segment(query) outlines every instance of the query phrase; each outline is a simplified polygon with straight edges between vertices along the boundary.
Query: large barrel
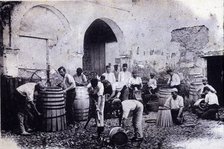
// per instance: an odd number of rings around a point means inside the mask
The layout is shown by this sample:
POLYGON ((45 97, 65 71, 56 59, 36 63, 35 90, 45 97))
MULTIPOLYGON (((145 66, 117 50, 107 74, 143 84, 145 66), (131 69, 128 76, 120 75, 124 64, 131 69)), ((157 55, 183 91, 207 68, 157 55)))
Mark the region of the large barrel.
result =
POLYGON ((65 107, 65 103, 64 94, 62 88, 57 88, 49 87, 44 90, 41 91, 41 97, 40 101, 41 105, 41 111, 43 115, 42 126, 42 130, 44 131, 48 131, 48 132, 64 130, 66 127, 66 122, 65 107))
POLYGON ((168 98, 171 96, 172 88, 160 88, 158 92, 159 102, 159 106, 163 106, 168 98))
POLYGON ((203 85, 202 82, 203 76, 195 76, 192 83, 190 85, 189 96, 190 104, 192 104, 200 98, 198 95, 197 90, 203 85))
POLYGON ((109 136, 111 143, 118 146, 122 146, 127 144, 128 142, 128 137, 123 128, 119 127, 114 127, 114 129, 113 127, 109 133, 109 136))
POLYGON ((89 95, 87 89, 87 87, 80 86, 82 87, 76 87, 76 97, 74 101, 74 111, 75 121, 83 121, 88 119, 89 107, 89 95))

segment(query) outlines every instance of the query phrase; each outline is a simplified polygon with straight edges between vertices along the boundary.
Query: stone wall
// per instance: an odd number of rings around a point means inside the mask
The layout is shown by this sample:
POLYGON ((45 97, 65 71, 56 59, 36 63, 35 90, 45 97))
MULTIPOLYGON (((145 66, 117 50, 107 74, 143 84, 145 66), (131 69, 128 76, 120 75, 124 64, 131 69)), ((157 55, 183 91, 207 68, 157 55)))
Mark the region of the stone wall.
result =
MULTIPOLYGON (((45 68, 46 53, 44 51, 49 50, 49 59, 52 69, 56 69, 63 64, 70 73, 74 74, 77 67, 82 67, 84 50, 84 40, 85 32, 94 20, 101 19, 105 21, 112 29, 118 41, 114 43, 108 44, 106 50, 111 50, 107 52, 106 58, 107 63, 115 64, 117 58, 122 63, 127 61, 130 65, 130 71, 134 68, 138 69, 142 72, 142 76, 146 76, 151 72, 160 73, 171 67, 180 73, 183 78, 187 78, 189 74, 199 73, 206 76, 206 61, 201 57, 209 55, 223 55, 223 21, 222 0, 217 0, 211 1, 207 0, 203 1, 185 1, 157 0, 159 1, 149 0, 143 0, 133 1, 125 0, 121 2, 97 0, 89 1, 55 2, 45 1, 47 2, 23 2, 14 9, 11 17, 12 43, 10 49, 17 49, 18 54, 8 52, 4 60, 5 66, 5 74, 17 77, 19 68, 36 68, 40 69, 45 68), (30 37, 41 40, 47 40, 46 45, 42 44, 34 44, 38 42, 25 42, 25 39, 30 37), (28 59, 35 59, 34 64, 26 64, 25 60, 27 56, 20 53, 28 53, 28 59), (112 50, 117 50, 111 59, 112 50), (35 53, 39 49, 40 51, 35 53)), ((4 29, 4 39, 7 39, 8 31, 4 29)), ((4 41, 5 46, 9 45, 7 41, 4 41)))

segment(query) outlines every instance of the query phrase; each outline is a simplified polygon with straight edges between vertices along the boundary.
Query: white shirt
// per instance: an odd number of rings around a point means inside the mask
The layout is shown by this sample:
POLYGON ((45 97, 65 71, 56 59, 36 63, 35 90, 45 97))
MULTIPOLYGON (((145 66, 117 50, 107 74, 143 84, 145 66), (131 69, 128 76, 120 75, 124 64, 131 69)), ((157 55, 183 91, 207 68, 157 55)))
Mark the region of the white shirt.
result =
MULTIPOLYGON (((96 86, 100 89, 99 90, 97 94, 99 96, 103 96, 104 91, 104 87, 102 83, 98 81, 98 85, 96 86)), ((93 87, 92 86, 90 82, 87 86, 87 88, 93 87)))
POLYGON ((86 76, 82 73, 79 77, 76 73, 74 76, 74 79, 76 83, 80 84, 84 84, 88 81, 87 80, 86 76))
POLYGON ((152 87, 152 89, 158 88, 157 87, 157 83, 156 79, 152 78, 154 79, 149 79, 148 86, 148 87, 152 87))
POLYGON ((218 98, 216 94, 209 91, 207 95, 206 93, 205 100, 205 102, 209 104, 208 105, 216 104, 219 105, 218 98))
POLYGON ((20 94, 26 97, 27 97, 28 101, 33 101, 34 97, 34 92, 36 83, 30 82, 31 83, 27 83, 20 86, 16 89, 20 94))
POLYGON ((168 85, 169 83, 171 87, 173 86, 180 85, 180 79, 179 75, 174 73, 170 78, 168 81, 168 85))
POLYGON ((114 73, 111 72, 109 73, 106 72, 106 73, 101 74, 104 75, 106 80, 107 80, 112 84, 116 82, 116 79, 114 73))
POLYGON ((131 85, 142 85, 142 81, 140 77, 135 77, 137 78, 131 77, 129 80, 128 84, 129 88, 131 85))
POLYGON ((175 101, 171 95, 166 101, 164 105, 164 106, 169 108, 172 109, 178 109, 182 107, 184 107, 184 102, 183 97, 182 97, 178 95, 177 94, 177 99, 176 97, 175 101))
POLYGON ((66 73, 63 79, 63 88, 65 89, 69 87, 73 84, 74 84, 74 89, 76 86, 75 81, 73 77, 69 74, 66 73))
POLYGON ((129 71, 123 72, 125 71, 120 71, 122 72, 119 72, 118 78, 118 82, 122 82, 123 84, 128 85, 129 80, 132 76, 130 72, 129 71))
POLYGON ((198 94, 202 94, 204 89, 204 87, 208 87, 213 93, 216 93, 216 91, 211 85, 208 84, 200 86, 198 90, 196 90, 200 93, 198 94))
POLYGON ((136 100, 125 100, 123 101, 122 102, 122 106, 123 114, 122 118, 123 118, 127 119, 130 114, 131 116, 131 112, 133 112, 136 108, 140 107, 144 108, 143 107, 142 103, 136 100))
POLYGON ((117 91, 121 91, 122 89, 125 84, 124 84, 120 82, 114 82, 116 83, 112 84, 112 90, 115 91, 116 90, 117 91))

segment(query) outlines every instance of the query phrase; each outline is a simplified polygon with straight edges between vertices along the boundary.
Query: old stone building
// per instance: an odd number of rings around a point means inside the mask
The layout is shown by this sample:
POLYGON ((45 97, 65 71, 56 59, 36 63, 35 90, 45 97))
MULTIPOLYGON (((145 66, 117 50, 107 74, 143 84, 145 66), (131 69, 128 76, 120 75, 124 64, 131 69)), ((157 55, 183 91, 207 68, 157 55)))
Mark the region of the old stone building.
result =
POLYGON ((71 74, 74 74, 77 67, 82 67, 87 71, 96 71, 100 74, 104 72, 105 66, 110 63, 112 65, 117 64, 121 66, 124 62, 129 64, 131 70, 136 69, 140 70, 142 76, 147 76, 148 72, 155 72, 159 74, 169 68, 173 68, 183 79, 187 80, 193 76, 197 75, 208 76, 209 81, 217 88, 220 88, 221 76, 223 72, 223 9, 222 0, 206 1, 196 0, 185 1, 163 0, 125 0, 121 1, 99 0, 77 0, 73 1, 56 2, 52 1, 24 2, 9 3, 1 4, 4 22, 1 26, 1 66, 2 74, 14 77, 27 77, 26 70, 45 70, 49 64, 51 70, 55 70, 60 66, 65 66, 71 74))

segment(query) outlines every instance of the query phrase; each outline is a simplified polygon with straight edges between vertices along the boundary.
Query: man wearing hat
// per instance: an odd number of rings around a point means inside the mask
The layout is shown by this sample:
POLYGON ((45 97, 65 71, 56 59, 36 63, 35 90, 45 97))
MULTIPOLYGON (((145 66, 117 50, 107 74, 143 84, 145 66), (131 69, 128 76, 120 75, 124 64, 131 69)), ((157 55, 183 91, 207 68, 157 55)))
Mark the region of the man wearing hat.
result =
POLYGON ((183 97, 182 97, 177 94, 178 92, 179 91, 175 88, 173 88, 171 92, 171 96, 167 99, 164 105, 164 107, 171 109, 171 113, 173 122, 174 124, 178 125, 182 124, 183 120, 183 116, 182 113, 183 115, 184 102, 183 97))
POLYGON ((132 141, 142 141, 143 139, 143 131, 142 127, 143 111, 143 104, 140 102, 136 100, 126 100, 121 102, 121 100, 119 99, 114 99, 112 103, 112 107, 117 110, 120 110, 122 114, 121 119, 121 126, 125 129, 127 125, 127 120, 129 116, 133 116, 132 121, 134 129, 134 138, 133 136, 132 141))
POLYGON ((120 72, 119 73, 118 78, 118 82, 120 82, 120 84, 123 84, 123 89, 121 91, 121 95, 122 101, 128 99, 129 92, 128 87, 129 79, 130 79, 132 75, 131 74, 127 69, 128 66, 125 62, 122 67, 122 71, 120 72))

